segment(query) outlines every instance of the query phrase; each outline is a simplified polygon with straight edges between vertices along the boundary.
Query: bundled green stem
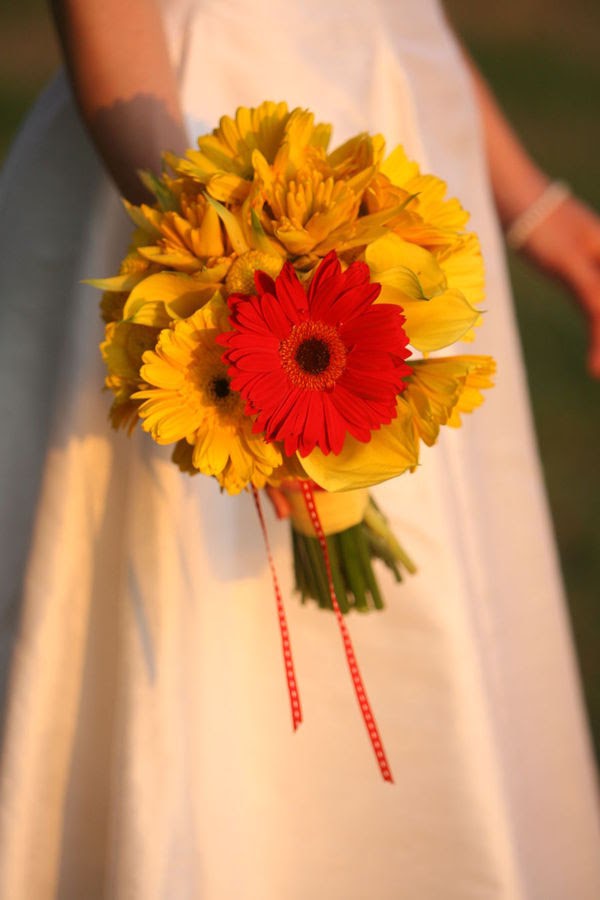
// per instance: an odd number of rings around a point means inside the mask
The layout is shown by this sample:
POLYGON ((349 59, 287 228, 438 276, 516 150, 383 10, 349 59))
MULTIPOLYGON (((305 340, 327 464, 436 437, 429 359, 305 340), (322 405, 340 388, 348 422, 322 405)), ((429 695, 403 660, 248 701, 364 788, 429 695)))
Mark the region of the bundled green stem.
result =
MULTIPOLYGON (((362 522, 347 529, 330 535, 326 538, 336 596, 341 610, 345 615, 351 608, 362 612, 385 607, 372 562, 374 558, 379 559, 392 571, 397 581, 402 581, 403 572, 416 573, 416 567, 398 542, 391 530, 387 520, 373 499, 369 496, 369 502, 362 522)), ((303 604, 308 599, 316 600, 321 608, 332 609, 325 560, 318 539, 301 533, 292 527, 292 536, 296 589, 300 592, 303 604)))

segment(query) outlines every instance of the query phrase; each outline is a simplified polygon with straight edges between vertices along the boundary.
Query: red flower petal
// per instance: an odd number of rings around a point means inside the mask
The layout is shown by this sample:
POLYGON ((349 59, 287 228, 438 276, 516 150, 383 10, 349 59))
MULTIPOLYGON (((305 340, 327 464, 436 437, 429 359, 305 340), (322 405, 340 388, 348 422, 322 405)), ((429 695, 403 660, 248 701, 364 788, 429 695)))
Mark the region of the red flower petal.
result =
POLYGON ((254 280, 258 295, 261 295, 266 293, 274 295, 276 290, 274 279, 265 272, 260 270, 254 270, 254 280))
POLYGON ((286 262, 276 280, 276 290, 277 298, 289 319, 294 322, 299 322, 308 315, 308 306, 307 297, 301 284, 291 263, 286 262))
POLYGON ((318 265, 307 294, 289 261, 275 281, 257 272, 255 278, 258 295, 233 295, 229 298, 231 331, 220 337, 233 389, 241 393, 246 402, 246 413, 257 416, 252 430, 263 433, 266 439, 281 441, 288 456, 298 451, 304 457, 318 446, 324 453, 340 453, 347 433, 362 441, 368 441, 372 431, 393 420, 396 414, 396 402, 411 368, 403 361, 409 354, 401 309, 392 304, 375 304, 381 286, 369 281, 369 269, 362 261, 351 264, 344 273, 334 251, 318 265))
POLYGON ((265 323, 271 332, 280 340, 284 338, 289 334, 290 328, 290 321, 288 317, 285 313, 282 305, 275 296, 269 295, 262 296, 261 310, 265 323))
POLYGON ((325 321, 329 324, 336 324, 360 314, 371 306, 381 291, 381 285, 370 282, 368 265, 358 261, 354 263, 342 274, 339 262, 333 251, 326 256, 315 274, 309 290, 308 299, 311 317, 325 321))

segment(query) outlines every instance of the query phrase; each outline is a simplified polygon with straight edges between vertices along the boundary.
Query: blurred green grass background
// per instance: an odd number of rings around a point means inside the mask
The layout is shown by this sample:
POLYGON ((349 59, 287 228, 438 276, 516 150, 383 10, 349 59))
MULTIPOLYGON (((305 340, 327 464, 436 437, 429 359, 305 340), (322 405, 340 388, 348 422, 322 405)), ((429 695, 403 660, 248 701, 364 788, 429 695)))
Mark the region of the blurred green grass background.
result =
MULTIPOLYGON (((511 270, 540 446, 565 576, 574 631, 596 744, 600 752, 600 416, 600 386, 585 375, 585 326, 566 293, 513 256, 511 270)), ((531 152, 548 174, 567 180, 578 194, 600 210, 600 184, 597 149, 600 145, 600 57, 596 40, 600 30, 600 5, 594 0, 570 0, 551 6, 542 0, 506 0, 502 5, 476 4, 469 0, 448 0, 445 9, 531 152)), ((38 91, 58 64, 58 52, 43 0, 22 0, 0 11, 0 158, 5 154, 14 133, 38 91)))

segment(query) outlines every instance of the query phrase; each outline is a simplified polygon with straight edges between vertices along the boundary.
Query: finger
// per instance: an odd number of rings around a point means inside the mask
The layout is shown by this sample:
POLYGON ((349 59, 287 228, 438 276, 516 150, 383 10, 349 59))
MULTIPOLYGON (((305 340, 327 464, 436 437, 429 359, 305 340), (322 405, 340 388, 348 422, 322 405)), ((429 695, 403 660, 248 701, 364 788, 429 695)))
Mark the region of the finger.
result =
POLYGON ((600 267, 590 267, 582 273, 583 279, 579 295, 579 300, 587 320, 588 343, 587 368, 590 375, 595 378, 600 378, 600 267))
POLYGON ((596 263, 600 263, 600 227, 598 227, 590 237, 588 245, 588 249, 591 256, 595 261, 596 263))
POLYGON ((267 485, 266 492, 275 510, 276 515, 280 519, 284 519, 289 517, 291 513, 291 508, 286 496, 282 491, 272 486, 267 485))
POLYGON ((589 373, 592 377, 600 379, 600 313, 590 319, 589 328, 589 347, 587 360, 589 373))
POLYGON ((568 284, 574 294, 576 300, 588 318, 592 320, 600 315, 600 265, 588 257, 588 255, 577 259, 569 273, 568 284))
POLYGON ((590 375, 595 378, 600 378, 600 266, 592 261, 588 257, 581 260, 571 273, 570 285, 576 300, 585 316, 587 328, 588 343, 587 368, 590 375))
MULTIPOLYGON (((584 254, 596 259, 600 258, 600 215, 589 206, 575 197, 572 197, 562 205, 557 212, 563 216, 564 226, 574 240, 575 250, 579 249, 584 254)), ((563 238, 569 235, 563 234, 563 238)))
POLYGON ((595 211, 585 204, 580 204, 585 216, 581 231, 581 241, 589 253, 598 260, 600 259, 600 217, 595 211))

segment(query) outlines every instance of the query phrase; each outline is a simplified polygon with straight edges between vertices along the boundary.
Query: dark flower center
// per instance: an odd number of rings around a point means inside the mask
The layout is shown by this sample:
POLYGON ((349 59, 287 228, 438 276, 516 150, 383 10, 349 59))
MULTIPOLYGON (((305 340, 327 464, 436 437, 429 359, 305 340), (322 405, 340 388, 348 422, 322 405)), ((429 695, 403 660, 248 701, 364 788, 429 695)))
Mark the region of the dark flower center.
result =
POLYGON ((301 342, 295 354, 295 360, 302 369, 309 374, 314 375, 320 374, 326 370, 330 363, 330 349, 328 344, 324 341, 316 337, 311 337, 301 342))
POLYGON ((230 393, 230 385, 229 378, 225 377, 217 377, 212 380, 211 389, 216 399, 224 399, 228 397, 230 393))
POLYGON ((293 326, 288 336, 281 342, 279 350, 282 368, 293 386, 303 390, 331 390, 343 372, 346 364, 346 349, 335 327, 321 321, 308 319, 293 326))

